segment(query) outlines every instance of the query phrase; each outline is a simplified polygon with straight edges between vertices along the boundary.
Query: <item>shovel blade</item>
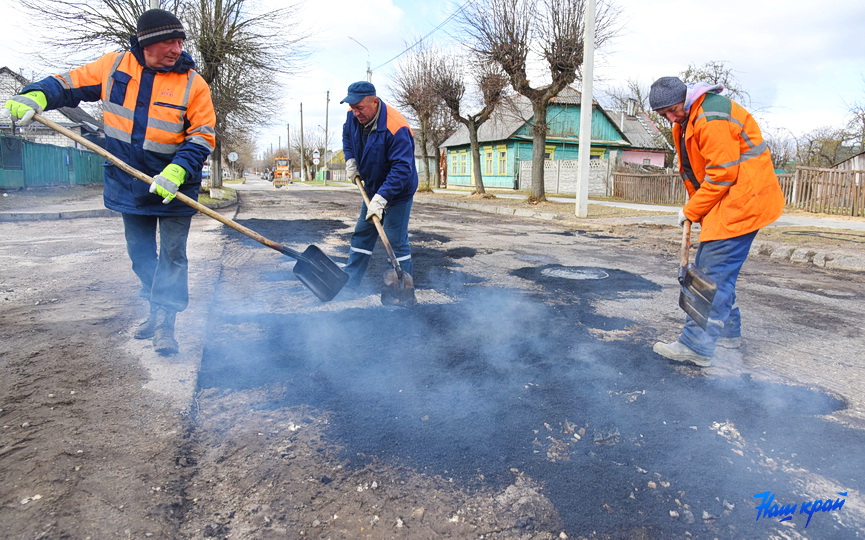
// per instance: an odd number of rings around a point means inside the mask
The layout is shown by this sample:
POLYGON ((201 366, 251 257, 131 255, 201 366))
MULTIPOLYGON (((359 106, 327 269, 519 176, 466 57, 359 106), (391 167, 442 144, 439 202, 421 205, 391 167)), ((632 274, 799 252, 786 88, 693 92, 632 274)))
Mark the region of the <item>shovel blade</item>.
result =
POLYGON ((703 330, 707 329, 713 300, 717 291, 717 284, 694 265, 690 264, 682 270, 680 280, 682 285, 679 300, 679 305, 703 330))
POLYGON ((394 269, 388 269, 384 275, 384 287, 381 294, 381 303, 384 305, 393 305, 405 307, 411 307, 417 303, 412 276, 405 272, 402 272, 402 280, 394 269))
POLYGON ((349 279, 348 274, 343 270, 322 251, 317 246, 311 245, 302 253, 305 260, 298 259, 293 269, 295 276, 321 300, 325 302, 332 300, 340 291, 349 279))

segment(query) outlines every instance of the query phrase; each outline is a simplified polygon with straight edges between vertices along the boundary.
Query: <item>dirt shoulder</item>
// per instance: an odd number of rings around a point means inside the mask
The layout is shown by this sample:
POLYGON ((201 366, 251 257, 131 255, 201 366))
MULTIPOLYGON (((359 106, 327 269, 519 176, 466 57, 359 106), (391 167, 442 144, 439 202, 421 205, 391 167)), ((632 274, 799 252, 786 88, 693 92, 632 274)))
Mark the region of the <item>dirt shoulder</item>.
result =
MULTIPOLYGON (((419 192, 416 196, 416 201, 437 204, 457 204, 482 211, 494 212, 498 209, 505 209, 507 213, 536 218, 554 220, 576 229, 587 229, 602 230, 610 234, 625 236, 640 235, 638 230, 656 227, 669 228, 668 225, 645 223, 635 225, 629 218, 664 216, 663 212, 652 211, 597 204, 589 201, 587 218, 578 218, 575 214, 573 204, 550 201, 530 203, 525 200, 491 196, 445 194, 425 192, 419 192)), ((773 226, 761 230, 757 239, 758 250, 766 255, 798 262, 793 250, 802 250, 801 258, 812 262, 816 253, 823 253, 834 260, 844 256, 865 259, 865 232, 824 227, 800 226, 787 227, 773 226)), ((854 222, 858 223, 865 222, 864 218, 809 213, 794 210, 785 212, 784 216, 801 216, 854 222)), ((676 207, 671 207, 669 214, 676 213, 676 207)), ((821 260, 817 266, 825 266, 825 262, 821 260)), ((852 269, 858 269, 858 265, 854 265, 852 269)))

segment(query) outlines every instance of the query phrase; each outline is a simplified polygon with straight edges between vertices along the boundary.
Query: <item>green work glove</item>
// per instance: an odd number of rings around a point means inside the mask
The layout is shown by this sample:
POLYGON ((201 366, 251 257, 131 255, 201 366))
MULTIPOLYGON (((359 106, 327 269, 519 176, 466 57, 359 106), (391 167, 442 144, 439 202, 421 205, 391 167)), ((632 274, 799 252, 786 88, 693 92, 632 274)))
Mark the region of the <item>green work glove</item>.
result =
POLYGON ((37 113, 42 113, 47 105, 47 98, 43 92, 34 90, 23 94, 19 94, 6 101, 5 107, 10 110, 11 115, 18 120, 19 126, 25 126, 31 123, 34 115, 37 113))
POLYGON ((174 164, 169 164, 161 173, 154 178, 149 191, 163 197, 163 204, 168 204, 171 200, 175 198, 177 190, 184 183, 186 172, 181 166, 174 164))

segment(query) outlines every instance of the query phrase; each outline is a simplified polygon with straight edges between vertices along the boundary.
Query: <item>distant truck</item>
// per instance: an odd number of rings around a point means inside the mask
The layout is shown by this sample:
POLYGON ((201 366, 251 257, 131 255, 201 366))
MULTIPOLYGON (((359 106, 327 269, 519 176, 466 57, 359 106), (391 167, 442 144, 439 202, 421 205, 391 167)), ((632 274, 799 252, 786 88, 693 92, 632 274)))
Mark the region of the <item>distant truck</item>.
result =
POLYGON ((273 170, 273 185, 277 188, 285 186, 291 183, 291 173, 290 169, 291 161, 289 157, 277 157, 274 161, 275 164, 273 170))

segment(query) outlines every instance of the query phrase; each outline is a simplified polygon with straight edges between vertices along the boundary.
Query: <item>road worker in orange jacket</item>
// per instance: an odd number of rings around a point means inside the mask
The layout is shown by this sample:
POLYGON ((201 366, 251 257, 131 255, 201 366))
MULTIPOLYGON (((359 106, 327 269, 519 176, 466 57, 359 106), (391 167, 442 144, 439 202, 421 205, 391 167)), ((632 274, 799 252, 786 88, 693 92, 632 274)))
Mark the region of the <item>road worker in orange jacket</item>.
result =
POLYGON ((155 349, 162 354, 173 354, 179 349, 174 334, 175 314, 188 306, 188 265, 186 247, 191 220, 196 210, 174 199, 177 191, 197 201, 203 164, 215 146, 215 114, 208 85, 194 69, 194 60, 181 48, 186 35, 182 24, 172 13, 159 9, 151 9, 142 14, 137 23, 137 33, 130 38, 131 46, 128 51, 109 53, 89 64, 41 80, 29 85, 5 104, 22 125, 29 123, 35 113, 62 107, 75 107, 82 101, 103 101, 105 148, 126 163, 155 178, 150 186, 110 163, 105 168, 104 202, 106 207, 120 212, 123 218, 127 248, 134 271, 141 281, 141 295, 150 303, 150 314, 134 333, 136 339, 153 338, 155 349))
POLYGON ((669 359, 705 367, 710 365, 716 345, 728 348, 739 348, 741 341, 741 312, 736 302, 735 285, 752 243, 759 229, 773 222, 781 215, 785 202, 767 146, 753 117, 738 103, 720 94, 724 86, 699 83, 689 89, 678 77, 662 77, 653 83, 649 95, 650 106, 671 123, 682 178, 689 195, 688 201, 679 212, 678 221, 681 226, 687 220, 701 225, 700 242, 695 262, 696 266, 717 283, 718 288, 709 316, 709 324, 706 331, 688 316, 678 341, 670 343, 656 342, 653 351, 669 359))

